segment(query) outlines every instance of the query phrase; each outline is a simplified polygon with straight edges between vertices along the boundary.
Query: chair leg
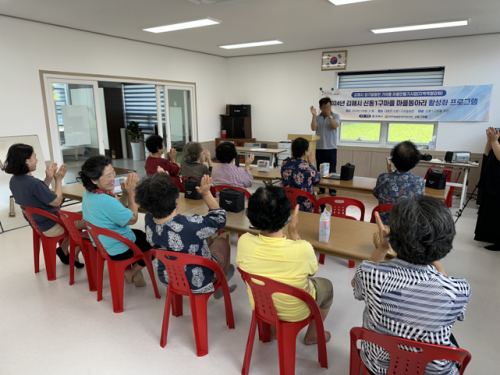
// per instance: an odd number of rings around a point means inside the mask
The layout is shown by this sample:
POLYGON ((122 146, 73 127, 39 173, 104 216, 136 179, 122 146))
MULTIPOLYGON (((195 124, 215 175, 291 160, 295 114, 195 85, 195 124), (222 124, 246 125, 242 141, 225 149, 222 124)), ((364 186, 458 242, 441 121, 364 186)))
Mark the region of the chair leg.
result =
POLYGON ((252 314, 252 319, 248 337, 246 349, 243 364, 242 371, 242 375, 248 375, 249 371, 252 354, 257 324, 256 323, 257 319, 255 315, 255 313, 252 314))
POLYGON ((280 375, 295 374, 296 350, 296 339, 298 332, 294 325, 289 326, 285 324, 278 324, 277 329, 278 344, 279 356, 279 361, 280 375))
POLYGON ((56 258, 57 240, 50 238, 46 237, 42 239, 42 244, 44 256, 45 265, 47 274, 47 279, 50 281, 56 280, 56 258))
POLYGON ((83 245, 81 251, 83 255, 85 263, 85 267, 87 275, 89 290, 90 292, 96 291, 96 252, 92 245, 87 242, 89 241, 83 241, 83 245))
POLYGON ((123 297, 124 295, 124 273, 126 265, 123 265, 118 262, 108 261, 108 270, 110 282, 111 291, 113 306, 113 311, 116 313, 120 313, 124 311, 123 297))
POLYGON ((153 269, 151 258, 151 254, 152 253, 148 252, 144 254, 144 255, 146 266, 152 282, 156 298, 159 299, 161 298, 157 285, 156 280, 153 269))
POLYGON ((324 265, 325 259, 325 254, 320 254, 319 257, 319 264, 320 264, 324 265))
POLYGON ((190 294, 190 301, 193 323, 196 344, 197 350, 197 356, 200 357, 207 355, 209 351, 208 348, 208 333, 207 310, 207 302, 211 295, 212 294, 202 294, 196 295, 190 294))
POLYGON ((164 312, 163 319, 161 334, 160 345, 163 349, 166 345, 167 341, 168 328, 169 322, 170 309, 170 306, 172 302, 172 297, 176 295, 171 292, 172 291, 167 290, 167 294, 164 312))
POLYGON ((182 316, 183 314, 183 296, 181 295, 174 294, 171 296, 172 306, 172 315, 176 317, 182 316))
POLYGON ((104 260, 100 254, 96 254, 96 279, 97 297, 97 301, 102 301, 103 283, 104 261, 104 260))
POLYGON ((33 243, 34 261, 34 265, 35 273, 38 273, 39 271, 39 263, 40 243, 40 238, 38 234, 37 234, 35 230, 32 230, 33 234, 33 243))
POLYGON ((350 260, 349 261, 349 266, 347 267, 352 268, 356 267, 355 266, 355 262, 350 260))
POLYGON ((263 342, 263 343, 270 342, 271 340, 270 324, 264 322, 256 318, 258 327, 259 336, 259 340, 263 342))
POLYGON ((69 264, 70 272, 70 276, 69 285, 73 285, 74 283, 75 261, 76 244, 71 240, 70 241, 70 250, 69 248, 70 258, 69 264))

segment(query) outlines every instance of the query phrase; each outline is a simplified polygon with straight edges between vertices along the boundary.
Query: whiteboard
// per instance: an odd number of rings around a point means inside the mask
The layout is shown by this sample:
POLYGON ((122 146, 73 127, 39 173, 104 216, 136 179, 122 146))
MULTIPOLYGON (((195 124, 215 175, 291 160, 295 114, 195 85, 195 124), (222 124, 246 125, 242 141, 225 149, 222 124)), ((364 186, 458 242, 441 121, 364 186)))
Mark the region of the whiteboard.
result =
POLYGON ((89 113, 88 107, 84 105, 62 105, 61 107, 64 127, 65 146, 70 146, 91 145, 91 137, 89 113))
POLYGON ((170 123, 172 141, 176 141, 183 140, 183 112, 182 107, 169 107, 170 123))
MULTIPOLYGON (((3 227, 3 231, 6 231, 22 227, 28 225, 22 214, 20 206, 16 205, 15 206, 16 217, 9 217, 10 207, 10 200, 11 192, 9 187, 9 183, 12 175, 0 170, 0 234, 3 227)), ((0 137, 0 161, 4 163, 10 146, 17 143, 22 143, 27 144, 33 147, 38 160, 37 169, 32 174, 37 178, 44 180, 45 176, 46 163, 42 152, 39 140, 37 135, 28 135, 26 136, 0 137)))

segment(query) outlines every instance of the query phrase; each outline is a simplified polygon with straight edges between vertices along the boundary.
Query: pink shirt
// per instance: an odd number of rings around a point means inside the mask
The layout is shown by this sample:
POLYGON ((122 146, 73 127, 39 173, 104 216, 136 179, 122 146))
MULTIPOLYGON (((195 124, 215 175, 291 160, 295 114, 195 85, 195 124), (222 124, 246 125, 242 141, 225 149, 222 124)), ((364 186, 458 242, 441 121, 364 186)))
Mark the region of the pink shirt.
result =
POLYGON ((245 188, 253 186, 253 174, 249 171, 245 171, 245 169, 237 167, 233 164, 221 164, 213 166, 212 175, 212 183, 214 186, 223 185, 228 185, 236 187, 245 188))

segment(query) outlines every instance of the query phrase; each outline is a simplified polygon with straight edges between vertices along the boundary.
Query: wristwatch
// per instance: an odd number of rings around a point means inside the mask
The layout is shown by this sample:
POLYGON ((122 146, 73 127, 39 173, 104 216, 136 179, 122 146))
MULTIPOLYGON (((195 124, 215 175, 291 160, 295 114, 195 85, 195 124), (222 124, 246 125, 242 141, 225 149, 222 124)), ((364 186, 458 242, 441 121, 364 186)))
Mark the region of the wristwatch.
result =
POLYGON ((333 119, 333 116, 331 115, 330 114, 329 119, 333 119))

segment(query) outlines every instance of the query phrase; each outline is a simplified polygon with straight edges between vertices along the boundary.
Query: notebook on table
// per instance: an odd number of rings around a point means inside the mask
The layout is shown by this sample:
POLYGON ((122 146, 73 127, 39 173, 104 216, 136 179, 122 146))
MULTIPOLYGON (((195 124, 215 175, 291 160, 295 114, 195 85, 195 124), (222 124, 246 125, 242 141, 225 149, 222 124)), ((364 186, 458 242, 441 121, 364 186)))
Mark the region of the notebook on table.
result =
POLYGON ((329 173, 331 174, 324 175, 323 178, 329 179, 340 180, 340 174, 338 173, 329 173))

